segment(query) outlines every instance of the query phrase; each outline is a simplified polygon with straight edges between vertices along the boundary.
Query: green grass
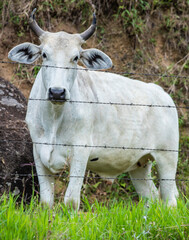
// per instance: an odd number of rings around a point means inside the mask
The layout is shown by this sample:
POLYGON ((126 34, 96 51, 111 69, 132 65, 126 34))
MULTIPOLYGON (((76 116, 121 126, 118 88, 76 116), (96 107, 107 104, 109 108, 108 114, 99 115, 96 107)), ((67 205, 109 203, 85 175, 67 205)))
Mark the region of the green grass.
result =
POLYGON ((139 201, 139 203, 135 203, 128 199, 125 201, 112 201, 107 205, 96 202, 90 206, 87 200, 84 200, 85 211, 75 212, 66 208, 63 204, 57 203, 52 210, 41 206, 36 199, 32 198, 30 205, 17 204, 15 200, 11 195, 8 197, 4 195, 0 200, 0 239, 14 240, 19 239, 67 239, 85 239, 93 240, 100 239, 183 239, 188 239, 189 231, 189 216, 188 201, 179 199, 177 208, 169 208, 158 202, 151 203, 147 208, 145 201, 139 201))

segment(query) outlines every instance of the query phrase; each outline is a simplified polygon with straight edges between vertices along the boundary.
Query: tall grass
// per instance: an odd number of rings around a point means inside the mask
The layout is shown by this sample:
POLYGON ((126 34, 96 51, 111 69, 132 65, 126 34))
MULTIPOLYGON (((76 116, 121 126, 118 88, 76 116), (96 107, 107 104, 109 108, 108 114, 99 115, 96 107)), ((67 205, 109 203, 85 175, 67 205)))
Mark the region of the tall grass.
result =
POLYGON ((3 195, 0 200, 0 239, 14 240, 19 239, 75 239, 88 239, 92 240, 101 239, 171 239, 188 239, 189 233, 189 211, 188 206, 189 202, 186 200, 178 200, 178 208, 170 208, 158 202, 150 203, 148 207, 145 201, 139 201, 139 203, 133 203, 130 199, 124 202, 113 201, 107 206, 95 202, 91 207, 86 199, 84 202, 85 211, 74 212, 73 210, 68 209, 62 204, 57 203, 52 210, 42 206, 38 203, 37 199, 32 199, 30 205, 17 204, 12 195, 7 196, 3 195))

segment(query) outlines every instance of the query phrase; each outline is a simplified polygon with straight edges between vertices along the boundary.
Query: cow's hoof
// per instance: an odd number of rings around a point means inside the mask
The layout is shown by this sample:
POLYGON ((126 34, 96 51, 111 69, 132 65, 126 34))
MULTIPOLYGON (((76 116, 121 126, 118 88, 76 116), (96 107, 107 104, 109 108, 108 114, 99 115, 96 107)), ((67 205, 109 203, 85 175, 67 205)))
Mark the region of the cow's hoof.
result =
POLYGON ((44 209, 48 208, 52 209, 53 207, 53 202, 49 202, 40 200, 40 201, 42 208, 46 208, 44 209))
POLYGON ((71 209, 76 210, 76 211, 79 210, 80 201, 81 200, 77 198, 73 198, 67 197, 65 196, 64 202, 66 206, 67 207, 71 209))
POLYGON ((168 200, 167 205, 169 207, 177 207, 177 202, 176 198, 174 199, 168 200))

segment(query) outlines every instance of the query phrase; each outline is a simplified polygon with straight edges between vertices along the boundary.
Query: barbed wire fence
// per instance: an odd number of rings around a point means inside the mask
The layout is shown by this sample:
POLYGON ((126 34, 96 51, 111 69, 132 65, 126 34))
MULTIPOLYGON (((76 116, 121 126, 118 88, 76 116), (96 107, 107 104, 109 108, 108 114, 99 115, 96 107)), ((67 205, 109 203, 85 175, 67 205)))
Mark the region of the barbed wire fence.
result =
MULTIPOLYGON (((131 75, 144 76, 149 77, 147 76, 156 77, 173 78, 178 78, 185 79, 189 81, 189 77, 187 76, 176 75, 166 74, 161 74, 143 73, 134 72, 124 71, 114 71, 112 67, 112 70, 101 70, 90 69, 81 67, 80 66, 76 68, 68 67, 57 66, 41 64, 31 64, 21 63, 21 65, 28 66, 38 67, 53 68, 63 69, 67 70, 70 69, 82 71, 93 72, 98 72, 111 73, 123 75, 131 75)), ((7 61, 0 59, 0 64, 7 64, 18 65, 18 63, 16 62, 7 61)))
MULTIPOLYGON (((76 144, 56 143, 40 142, 24 141, 24 143, 29 144, 47 145, 51 145, 59 147, 66 147, 89 148, 99 148, 108 150, 109 149, 120 150, 127 151, 125 150, 144 151, 154 151, 173 152, 177 153, 184 152, 189 152, 189 149, 185 150, 179 149, 162 149, 143 147, 135 147, 121 146, 99 145, 94 145, 76 144)), ((188 110, 189 106, 181 105, 182 106, 176 105, 169 105, 153 104, 133 103, 111 102, 89 101, 68 100, 67 102, 71 104, 87 104, 112 106, 137 107, 161 108, 176 109, 184 109, 188 110)), ((149 77, 175 78, 179 78, 184 79, 189 81, 189 76, 172 75, 162 74, 138 73, 132 72, 123 71, 125 72, 111 71, 101 71, 99 72, 119 74, 126 76, 133 76, 133 75, 149 77)), ((128 181, 134 180, 135 181, 140 181, 144 180, 147 181, 151 181, 155 180, 159 182, 162 181, 189 182, 189 178, 179 178, 171 179, 151 178, 146 179, 138 178, 131 179, 127 177, 121 177, 121 179, 128 181)), ((38 67, 53 68, 58 68, 67 70, 68 69, 72 69, 80 71, 92 71, 94 72, 99 70, 92 70, 80 67, 76 68, 63 67, 59 66, 55 66, 39 64, 30 64, 30 66, 38 67)), ((56 177, 65 179, 68 178, 73 178, 96 179, 102 179, 98 176, 71 176, 60 173, 61 174, 50 174, 44 176, 52 177, 56 177)), ((23 140, 2 139, 4 140, 0 140, 1 143, 9 143, 9 142, 22 144, 23 140)), ((42 176, 43 175, 31 174, 24 174, 20 174, 19 173, 19 177, 27 177, 31 178, 33 177, 42 176)), ((5 61, 0 59, 0 64, 19 64, 15 62, 5 61)), ((28 101, 51 101, 47 99, 38 99, 28 98, 28 101)), ((103 179, 108 180, 112 180, 119 179, 119 176, 115 178, 109 178, 104 177, 103 179)), ((18 175, 16 172, 15 174, 9 174, 14 177, 18 175)), ((0 178, 6 177, 0 173, 0 178)), ((60 100, 56 100, 56 102, 63 102, 60 100)), ((27 66, 29 64, 22 64, 27 66)), ((5 128, 8 129, 12 128, 5 128)))

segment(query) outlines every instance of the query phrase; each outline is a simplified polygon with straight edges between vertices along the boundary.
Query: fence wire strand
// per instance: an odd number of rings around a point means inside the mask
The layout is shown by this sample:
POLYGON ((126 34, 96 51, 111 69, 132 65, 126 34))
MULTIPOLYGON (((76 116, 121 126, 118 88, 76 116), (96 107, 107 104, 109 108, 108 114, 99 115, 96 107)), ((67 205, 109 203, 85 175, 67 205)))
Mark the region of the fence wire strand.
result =
MULTIPOLYGON (((9 142, 18 143, 23 144, 21 143, 32 144, 41 145, 54 146, 69 147, 86 148, 96 148, 109 149, 126 150, 132 150, 149 151, 158 151, 169 152, 173 152, 177 153, 179 152, 183 152, 183 150, 170 149, 156 148, 139 147, 135 147, 119 146, 101 145, 95 145, 79 144, 75 144, 57 143, 40 142, 30 141, 18 140, 4 139, 2 140, 1 138, 0 142, 5 142, 3 143, 9 142)), ((185 150, 185 151, 189 151, 189 150, 185 150)))
POLYGON ((102 102, 98 101, 92 102, 94 101, 89 101, 71 100, 64 101, 62 100, 53 100, 45 99, 35 98, 37 99, 32 98, 28 98, 28 101, 47 101, 63 103, 67 102, 70 103, 86 104, 107 105, 116 105, 123 106, 140 107, 158 108, 162 108, 185 109, 189 109, 189 106, 184 106, 172 105, 168 105, 152 104, 134 103, 129 103, 111 102, 102 102))
MULTIPOLYGON (((64 69, 66 70, 71 69, 85 71, 101 72, 110 73, 118 74, 123 75, 133 75, 144 76, 157 77, 174 78, 182 78, 188 80, 189 80, 189 77, 187 76, 172 75, 164 74, 159 74, 143 73, 139 73, 124 71, 117 71, 103 70, 99 70, 91 69, 80 67, 75 68, 69 67, 56 66, 52 65, 38 64, 31 64, 21 63, 22 65, 38 67, 53 68, 64 69)), ((12 65, 18 64, 17 62, 13 62, 9 61, 0 60, 0 63, 3 64, 14 64, 12 65)))
POLYGON ((77 178, 90 179, 94 179, 111 180, 118 180, 135 181, 159 181, 157 182, 164 181, 172 181, 185 182, 189 182, 189 178, 180 179, 178 178, 173 179, 163 178, 155 178, 157 177, 151 178, 130 178, 121 176, 113 177, 109 177, 91 176, 78 176, 74 175, 70 176, 71 175, 67 176, 66 175, 61 173, 59 174, 33 174, 29 173, 29 174, 20 173, 16 173, 4 174, 0 173, 0 178, 6 178, 9 176, 15 176, 15 179, 18 180, 19 180, 19 177, 27 177, 31 178, 36 177, 50 177, 63 178, 64 180, 70 178, 77 178))
MULTIPOLYGON (((88 104, 107 105, 111 105, 126 106, 141 107, 160 108, 168 108, 185 109, 189 109, 189 106, 168 105, 154 104, 133 103, 110 102, 92 101, 90 101, 70 100, 69 100, 65 102, 83 104, 88 104)), ((44 67, 48 68, 48 67, 52 68, 71 69, 84 71, 103 72, 108 73, 112 73, 124 75, 134 75, 149 76, 153 76, 171 78, 180 78, 189 79, 187 76, 168 75, 164 74, 157 74, 139 73, 127 72, 111 71, 107 70, 105 71, 93 70, 85 68, 77 67, 79 68, 74 68, 57 66, 38 64, 27 64, 21 63, 24 65, 28 66, 30 65, 36 67, 44 67)), ((15 62, 0 60, 0 63, 3 64, 17 64, 19 63, 15 62)), ((51 101, 48 99, 37 99, 29 98, 28 101, 51 101)), ((62 102, 64 101, 58 100, 54 101, 55 102, 62 102)))

